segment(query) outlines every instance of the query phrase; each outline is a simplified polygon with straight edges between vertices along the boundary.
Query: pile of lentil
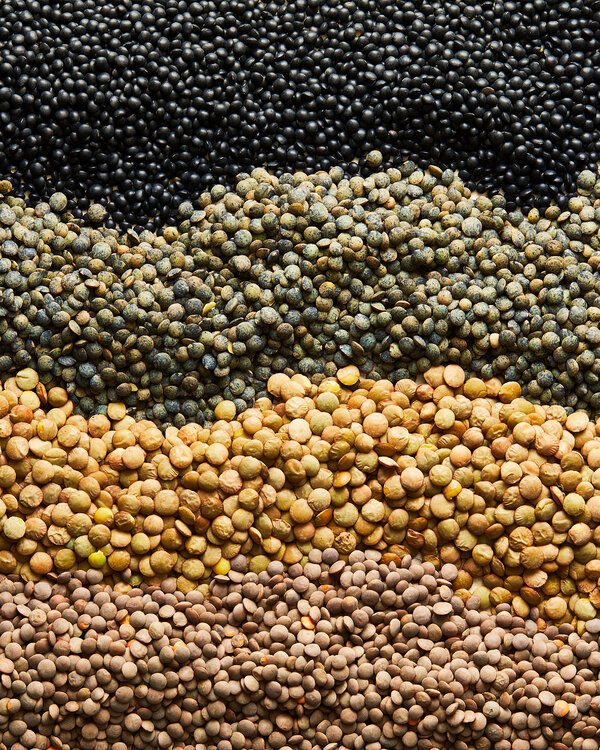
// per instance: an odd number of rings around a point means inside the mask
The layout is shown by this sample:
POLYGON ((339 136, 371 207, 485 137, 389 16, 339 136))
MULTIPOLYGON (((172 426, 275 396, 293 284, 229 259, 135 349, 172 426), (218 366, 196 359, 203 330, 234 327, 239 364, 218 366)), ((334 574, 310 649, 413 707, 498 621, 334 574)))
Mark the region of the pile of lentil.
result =
MULTIPOLYGON (((0 373, 4 378, 24 367, 34 367, 45 385, 65 386, 79 414, 105 413, 110 402, 123 401, 135 416, 180 425, 212 419, 219 399, 233 400, 239 412, 266 394, 266 381, 275 372, 299 372, 312 378, 333 375, 339 367, 355 363, 366 377, 396 380, 416 376, 432 365, 456 363, 487 380, 493 376, 520 382, 527 398, 574 408, 600 408, 600 289, 599 262, 600 182, 592 172, 583 171, 565 212, 553 205, 543 212, 508 212, 503 196, 474 197, 452 171, 425 173, 410 164, 348 180, 337 167, 323 173, 274 176, 259 168, 241 178, 233 192, 218 186, 180 207, 180 225, 167 227, 159 234, 115 231, 72 222, 62 193, 34 206, 6 194, 0 201, 0 373)), ((371 154, 374 170, 382 155, 371 154)), ((10 183, 0 183, 0 192, 10 191, 10 183)), ((94 208, 90 219, 101 218, 94 208)))
POLYGON ((102 587, 97 570, 28 584, 4 578, 0 584, 0 726, 6 747, 70 750, 126 750, 130 748, 174 748, 184 750, 284 750, 376 750, 401 747, 429 750, 545 750, 596 750, 600 728, 598 619, 589 622, 580 636, 568 624, 539 631, 534 621, 510 615, 506 607, 496 615, 480 611, 476 596, 465 603, 451 589, 458 570, 448 563, 438 574, 432 565, 404 557, 399 564, 382 562, 379 552, 354 552, 345 563, 334 550, 313 551, 304 567, 273 562, 259 574, 235 570, 214 580, 207 591, 178 592, 173 581, 124 593, 102 587))
POLYGON ((268 384, 270 395, 236 417, 233 402, 221 401, 213 425, 168 426, 164 434, 154 424, 126 416, 124 404, 111 404, 107 417, 96 415, 88 420, 76 415, 64 389, 45 391, 33 371, 24 370, 0 394, 0 572, 35 581, 48 574, 95 567, 110 581, 130 586, 174 576, 177 588, 186 593, 213 576, 227 573, 242 554, 255 574, 265 569, 273 558, 287 565, 305 564, 314 550, 334 549, 345 558, 357 549, 377 549, 387 563, 415 553, 439 567, 450 562, 460 569, 452 584, 464 600, 475 590, 485 608, 509 603, 515 613, 526 618, 535 608, 547 622, 582 622, 596 618, 600 603, 600 429, 583 411, 567 414, 563 407, 534 405, 521 397, 518 384, 468 378, 458 365, 429 369, 424 383, 360 380, 357 368, 350 366, 316 386, 303 376, 273 375, 268 384))
POLYGON ((480 4, 449 0, 398 3, 387 0, 293 0, 284 3, 241 0, 122 0, 46 2, 42 0, 4 0, 0 5, 0 42, 4 51, 0 72, 0 168, 6 173, 15 170, 22 186, 42 198, 59 189, 85 206, 89 200, 103 200, 115 222, 145 225, 163 221, 182 199, 221 179, 233 184, 238 173, 257 165, 298 169, 329 169, 333 163, 359 170, 353 160, 373 148, 383 148, 388 157, 408 158, 461 170, 482 189, 502 187, 513 202, 546 204, 572 190, 577 171, 598 161, 600 19, 595 3, 587 1, 497 0, 480 4))
POLYGON ((405 0, 202 0, 4 0, 0 8, 0 750, 525 750, 600 750, 600 147, 600 2, 405 0))

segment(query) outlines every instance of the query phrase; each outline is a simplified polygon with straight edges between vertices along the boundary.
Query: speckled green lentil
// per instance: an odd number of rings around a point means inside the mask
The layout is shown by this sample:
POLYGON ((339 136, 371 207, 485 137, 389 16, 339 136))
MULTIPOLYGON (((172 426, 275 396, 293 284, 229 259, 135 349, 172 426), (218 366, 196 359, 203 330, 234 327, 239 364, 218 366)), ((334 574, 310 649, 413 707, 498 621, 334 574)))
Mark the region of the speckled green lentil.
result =
MULTIPOLYGON (((79 414, 105 413, 110 402, 121 402, 135 418, 175 424, 211 421, 220 405, 220 414, 239 413, 266 394, 268 377, 289 368, 318 381, 352 364, 368 378, 413 379, 433 365, 455 364, 487 380, 495 375, 521 384, 523 395, 533 401, 596 412, 600 407, 600 287, 599 274, 600 183, 589 169, 580 174, 577 194, 567 199, 565 210, 508 211, 503 196, 473 196, 453 172, 432 168, 430 174, 408 163, 364 177, 347 177, 335 166, 328 173, 272 175, 261 167, 241 176, 233 191, 217 185, 180 207, 180 223, 157 232, 118 232, 102 225, 104 208, 93 203, 88 212, 89 225, 73 222, 66 197, 58 192, 36 207, 11 196, 7 185, 0 198, 0 288, 0 376, 3 380, 28 366, 36 371, 44 387, 65 387, 79 414)), ((375 153, 367 162, 376 171, 382 159, 375 153)), ((328 398, 324 413, 333 413, 333 400, 328 398)))

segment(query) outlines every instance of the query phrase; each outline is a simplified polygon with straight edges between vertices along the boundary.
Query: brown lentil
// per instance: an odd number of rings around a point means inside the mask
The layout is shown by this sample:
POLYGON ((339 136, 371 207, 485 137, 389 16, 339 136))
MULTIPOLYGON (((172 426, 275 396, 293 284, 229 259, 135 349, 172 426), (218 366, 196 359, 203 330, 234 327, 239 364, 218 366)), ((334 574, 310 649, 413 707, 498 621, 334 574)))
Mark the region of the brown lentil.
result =
POLYGON ((596 424, 583 412, 566 413, 561 407, 534 405, 521 398, 518 384, 469 378, 456 364, 426 371, 423 383, 362 380, 353 365, 315 385, 302 376, 275 375, 267 382, 270 394, 238 416, 224 400, 215 424, 166 428, 164 435, 151 423, 128 418, 124 404, 110 403, 106 416, 78 417, 63 388, 50 389, 46 402, 27 406, 38 384, 28 371, 6 382, 0 398, 7 415, 0 421, 7 430, 0 439, 0 531, 2 569, 32 581, 52 571, 97 568, 109 583, 130 586, 172 575, 182 589, 226 572, 239 554, 263 569, 265 559, 304 564, 312 550, 332 547, 346 557, 356 549, 375 548, 392 561, 414 553, 436 566, 452 561, 462 572, 453 584, 459 597, 466 598, 473 583, 493 603, 507 600, 503 580, 511 579, 521 615, 535 601, 562 599, 567 605, 539 609, 542 617, 567 622, 594 616, 600 593, 594 561, 600 557, 600 479, 597 475, 600 445, 596 424))
MULTIPOLYGON (((353 551, 345 562, 332 548, 309 552, 305 566, 236 556, 229 571, 206 583, 197 583, 203 576, 200 560, 185 560, 185 591, 174 578, 136 588, 101 586, 101 570, 61 573, 35 583, 0 576, 0 692, 0 734, 6 747, 125 750, 136 747, 277 750, 293 747, 303 750, 381 750, 402 747, 447 750, 490 749, 592 750, 600 721, 598 695, 600 672, 599 619, 589 618, 585 596, 577 602, 583 618, 577 632, 570 624, 538 626, 538 608, 516 595, 511 615, 508 589, 493 587, 489 597, 499 599, 496 615, 480 610, 487 600, 475 594, 464 600, 452 589, 461 574, 454 564, 444 563, 439 570, 431 563, 406 556, 391 561, 380 551, 353 551)), ((554 596, 545 603, 559 620, 566 600, 554 596)))

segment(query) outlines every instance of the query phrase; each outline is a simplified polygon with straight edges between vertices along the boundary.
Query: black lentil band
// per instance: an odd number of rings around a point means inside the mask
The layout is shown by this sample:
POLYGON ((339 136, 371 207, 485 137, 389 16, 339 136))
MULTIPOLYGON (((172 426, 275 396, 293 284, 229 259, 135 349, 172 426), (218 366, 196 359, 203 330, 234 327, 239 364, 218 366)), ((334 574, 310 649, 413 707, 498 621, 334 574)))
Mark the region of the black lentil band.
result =
POLYGON ((180 201, 218 180, 233 184, 238 173, 257 165, 312 170, 339 164, 358 171, 352 160, 380 147, 388 158, 411 158, 460 170, 481 188, 503 188, 511 202, 544 204, 572 190, 576 172, 598 160, 598 67, 600 63, 600 16, 595 1, 489 0, 477 4, 443 0, 397 3, 390 0, 295 0, 285 3, 238 0, 191 2, 184 0, 40 2, 36 0, 4 0, 0 9, 0 41, 4 50, 0 70, 0 165, 5 172, 15 169, 24 187, 44 199, 54 190, 64 190, 84 211, 89 200, 103 200, 114 222, 152 227, 170 215, 180 201))

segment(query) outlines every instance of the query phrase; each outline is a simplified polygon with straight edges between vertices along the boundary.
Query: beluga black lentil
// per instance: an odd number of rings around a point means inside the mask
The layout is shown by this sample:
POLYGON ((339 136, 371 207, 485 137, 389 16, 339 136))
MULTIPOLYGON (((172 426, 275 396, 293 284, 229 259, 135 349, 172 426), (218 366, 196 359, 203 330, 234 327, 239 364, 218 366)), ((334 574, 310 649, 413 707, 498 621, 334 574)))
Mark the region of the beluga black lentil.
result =
MULTIPOLYGON (((211 419, 221 398, 233 401, 239 412, 266 393, 267 379, 277 371, 320 379, 351 363, 367 378, 396 380, 419 375, 433 365, 455 364, 486 379, 494 376, 522 383, 525 398, 576 408, 600 408, 600 287, 599 264, 600 182, 593 171, 582 172, 563 212, 553 204, 543 211, 509 211, 503 195, 475 196, 452 171, 433 168, 424 172, 408 161, 399 167, 348 178, 338 166, 326 172, 273 175, 261 168, 241 175, 233 191, 218 185, 179 207, 179 223, 156 233, 117 230, 73 221, 65 194, 55 192, 46 203, 31 204, 10 195, 10 182, 1 182, 0 219, 0 374, 3 379, 27 366, 38 371, 42 384, 64 386, 81 414, 105 413, 109 402, 124 402, 134 416, 175 424, 211 419)), ((380 152, 369 154, 373 170, 382 162, 380 152)))
POLYGON ((598 161, 600 18, 596 4, 587 0, 488 0, 479 4, 442 0, 397 3, 392 0, 294 0, 284 3, 238 0, 148 0, 43 2, 38 0, 4 0, 0 6, 0 168, 7 174, 14 171, 24 189, 43 199, 56 190, 78 199, 78 210, 85 211, 90 201, 103 201, 114 223, 150 227, 172 214, 178 203, 219 180, 233 186, 239 172, 258 166, 316 171, 337 164, 358 172, 369 149, 382 148, 387 158, 415 158, 422 166, 434 163, 460 170, 482 189, 503 189, 511 203, 546 205, 550 198, 561 199, 574 189, 576 172, 598 161))

